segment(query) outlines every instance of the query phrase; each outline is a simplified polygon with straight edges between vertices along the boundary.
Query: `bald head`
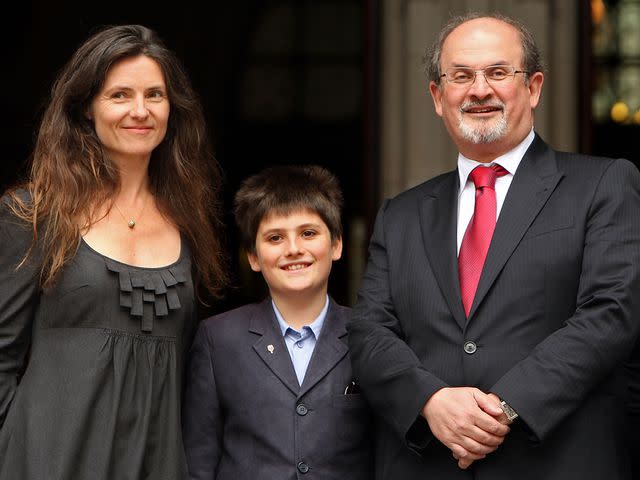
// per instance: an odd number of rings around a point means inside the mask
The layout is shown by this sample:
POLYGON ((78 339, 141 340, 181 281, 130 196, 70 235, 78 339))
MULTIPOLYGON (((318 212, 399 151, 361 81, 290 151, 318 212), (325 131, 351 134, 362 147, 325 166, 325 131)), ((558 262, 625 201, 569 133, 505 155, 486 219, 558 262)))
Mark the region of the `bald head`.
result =
POLYGON ((544 72, 544 67, 539 49, 531 32, 519 21, 507 16, 495 13, 491 14, 469 13, 465 15, 453 17, 439 32, 434 42, 425 52, 423 59, 424 72, 428 80, 439 83, 442 74, 441 59, 442 51, 445 41, 452 32, 464 24, 479 19, 490 19, 510 25, 517 32, 518 38, 522 51, 522 64, 525 70, 529 72, 544 72))
POLYGON ((526 62, 527 54, 524 47, 522 31, 512 23, 493 16, 476 16, 457 24, 446 32, 437 51, 437 72, 429 85, 436 113, 441 116, 450 135, 461 153, 468 158, 481 162, 489 162, 514 148, 532 131, 534 119, 534 110, 538 104, 544 79, 543 73, 537 70, 529 71, 526 62))

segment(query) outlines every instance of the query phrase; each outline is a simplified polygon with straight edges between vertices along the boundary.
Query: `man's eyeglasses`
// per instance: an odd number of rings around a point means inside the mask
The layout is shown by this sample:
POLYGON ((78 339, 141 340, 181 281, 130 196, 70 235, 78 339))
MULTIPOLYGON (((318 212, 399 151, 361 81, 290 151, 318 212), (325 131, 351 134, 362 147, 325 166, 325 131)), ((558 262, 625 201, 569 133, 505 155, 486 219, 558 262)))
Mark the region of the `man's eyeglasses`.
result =
POLYGON ((477 73, 483 74, 487 82, 492 83, 497 83, 506 81, 510 81, 514 78, 516 74, 521 73, 527 76, 528 72, 514 69, 514 67, 506 65, 492 65, 479 70, 475 70, 470 68, 454 67, 446 69, 444 74, 440 77, 444 77, 448 83, 452 83, 458 85, 470 85, 474 83, 477 73))

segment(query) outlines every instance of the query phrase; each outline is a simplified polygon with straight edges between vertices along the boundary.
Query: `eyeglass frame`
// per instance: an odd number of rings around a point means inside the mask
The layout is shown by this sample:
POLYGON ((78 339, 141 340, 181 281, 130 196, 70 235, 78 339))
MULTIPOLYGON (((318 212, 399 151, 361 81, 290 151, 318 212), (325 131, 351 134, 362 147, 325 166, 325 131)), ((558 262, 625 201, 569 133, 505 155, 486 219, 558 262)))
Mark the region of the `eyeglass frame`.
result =
POLYGON ((499 84, 509 77, 514 78, 516 74, 521 73, 525 75, 525 76, 530 74, 530 72, 523 70, 517 70, 514 66, 508 65, 497 64, 487 66, 481 69, 474 69, 466 67, 450 67, 445 70, 445 72, 452 70, 466 70, 473 73, 473 79, 469 82, 457 82, 453 80, 450 80, 446 73, 440 74, 439 79, 445 77, 446 82, 452 84, 459 86, 465 86, 469 87, 474 84, 477 77, 477 73, 481 72, 484 77, 486 82, 490 84, 499 84), (491 80, 486 77, 486 69, 495 68, 498 67, 502 67, 514 70, 502 79, 495 79, 491 80))

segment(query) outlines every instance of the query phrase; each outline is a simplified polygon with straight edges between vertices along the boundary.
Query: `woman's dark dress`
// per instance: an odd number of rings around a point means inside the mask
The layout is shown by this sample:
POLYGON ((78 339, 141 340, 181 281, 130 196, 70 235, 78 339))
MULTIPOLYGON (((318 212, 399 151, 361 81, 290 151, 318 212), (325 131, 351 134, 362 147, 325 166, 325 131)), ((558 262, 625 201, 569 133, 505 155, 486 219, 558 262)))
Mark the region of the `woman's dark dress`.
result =
POLYGON ((164 268, 133 267, 110 259, 93 250, 84 241, 52 289, 43 293, 39 288, 37 262, 33 261, 14 271, 28 246, 31 235, 25 227, 19 225, 2 201, 0 217, 0 480, 182 480, 186 474, 180 427, 180 413, 183 353, 194 327, 195 311, 190 255, 183 240, 179 261, 164 268))

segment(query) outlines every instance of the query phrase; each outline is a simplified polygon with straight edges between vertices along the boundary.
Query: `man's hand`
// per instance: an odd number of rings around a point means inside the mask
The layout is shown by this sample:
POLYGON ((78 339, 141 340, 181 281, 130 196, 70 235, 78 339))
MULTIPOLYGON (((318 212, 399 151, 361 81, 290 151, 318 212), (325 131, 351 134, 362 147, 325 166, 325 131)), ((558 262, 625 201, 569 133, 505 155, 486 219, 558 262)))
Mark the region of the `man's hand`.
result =
POLYGON ((435 437, 451 450, 460 468, 466 469, 473 461, 484 458, 487 454, 493 452, 503 442, 504 438, 509 431, 509 427, 498 420, 500 415, 504 416, 499 401, 495 395, 491 396, 484 393, 476 388, 468 387, 457 387, 453 388, 443 388, 430 397, 423 408, 422 413, 435 437))

